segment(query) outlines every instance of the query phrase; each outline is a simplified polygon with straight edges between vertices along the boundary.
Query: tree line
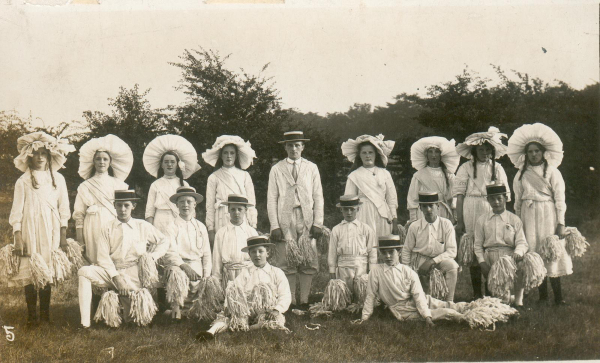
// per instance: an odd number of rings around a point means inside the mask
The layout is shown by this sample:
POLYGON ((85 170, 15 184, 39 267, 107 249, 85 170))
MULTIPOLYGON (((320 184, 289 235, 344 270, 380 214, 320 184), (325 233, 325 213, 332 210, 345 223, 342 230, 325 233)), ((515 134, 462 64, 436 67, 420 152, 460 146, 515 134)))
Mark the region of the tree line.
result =
MULTIPOLYGON (((600 191, 598 164, 600 87, 597 82, 579 91, 560 81, 547 82, 516 71, 507 72, 492 64, 496 77, 492 79, 483 78, 467 67, 451 81, 427 87, 425 95, 401 93, 386 105, 373 107, 368 104, 354 104, 345 112, 328 113, 324 116, 311 112, 305 113, 292 109, 284 109, 273 79, 263 75, 268 65, 255 75, 229 69, 226 65, 228 57, 203 48, 184 51, 178 62, 170 63, 182 71, 177 90, 187 95, 183 104, 154 109, 146 97, 151 90, 141 90, 137 84, 130 88, 121 87, 116 96, 108 100, 111 112, 84 111, 82 122, 64 123, 52 128, 33 128, 30 120, 10 111, 0 111, 0 168, 3 189, 9 189, 20 175, 12 162, 16 154, 16 139, 25 133, 41 129, 56 136, 67 135, 77 148, 90 139, 111 133, 117 135, 130 145, 135 160, 132 172, 126 182, 145 197, 153 178, 143 169, 142 156, 144 148, 154 137, 167 133, 179 134, 189 140, 197 150, 202 169, 187 180, 203 194, 212 168, 201 160, 200 154, 210 147, 220 134, 234 134, 250 141, 258 157, 249 171, 254 181, 260 215, 266 215, 266 191, 269 171, 274 160, 285 157, 285 151, 278 142, 286 130, 302 129, 311 140, 302 155, 319 165, 325 197, 326 213, 335 222, 334 204, 343 191, 350 164, 341 154, 340 146, 343 141, 364 134, 384 134, 387 139, 396 140, 389 167, 397 186, 401 217, 407 218, 406 195, 413 172, 410 162, 410 145, 423 136, 438 135, 461 142, 471 133, 486 130, 493 125, 509 135, 522 124, 540 122, 552 127, 563 140, 565 157, 560 168, 566 180, 568 206, 578 206, 567 214, 572 223, 597 216, 597 202, 593 199, 600 191)), ((70 191, 74 193, 81 180, 78 174, 78 159, 75 153, 70 156, 63 171, 70 191)), ((517 171, 505 155, 500 161, 504 166, 511 182, 517 171)), ((260 230, 269 230, 264 217, 260 230)), ((138 208, 139 217, 144 208, 138 208)))

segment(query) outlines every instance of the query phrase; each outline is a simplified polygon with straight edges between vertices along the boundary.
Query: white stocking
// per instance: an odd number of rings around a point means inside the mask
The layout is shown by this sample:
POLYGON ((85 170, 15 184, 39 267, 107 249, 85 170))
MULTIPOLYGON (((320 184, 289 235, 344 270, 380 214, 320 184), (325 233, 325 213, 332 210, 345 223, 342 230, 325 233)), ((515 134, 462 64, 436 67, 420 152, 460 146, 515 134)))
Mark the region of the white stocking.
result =
POLYGON ((89 279, 83 276, 79 276, 78 290, 79 306, 80 307, 81 323, 84 327, 89 327, 91 318, 92 289, 92 285, 89 279))

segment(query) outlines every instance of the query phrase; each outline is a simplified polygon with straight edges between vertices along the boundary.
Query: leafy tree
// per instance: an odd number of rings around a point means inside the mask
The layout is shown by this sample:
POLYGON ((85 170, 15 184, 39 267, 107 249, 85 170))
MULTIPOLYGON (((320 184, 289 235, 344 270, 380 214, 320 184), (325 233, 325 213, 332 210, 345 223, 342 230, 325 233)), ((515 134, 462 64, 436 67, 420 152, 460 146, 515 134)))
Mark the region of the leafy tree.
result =
POLYGON ((27 133, 32 131, 31 120, 21 118, 15 111, 0 111, 0 139, 3 141, 0 144, 0 175, 2 175, 2 181, 0 185, 1 189, 12 188, 22 172, 15 168, 13 160, 18 156, 17 147, 17 139, 27 133))

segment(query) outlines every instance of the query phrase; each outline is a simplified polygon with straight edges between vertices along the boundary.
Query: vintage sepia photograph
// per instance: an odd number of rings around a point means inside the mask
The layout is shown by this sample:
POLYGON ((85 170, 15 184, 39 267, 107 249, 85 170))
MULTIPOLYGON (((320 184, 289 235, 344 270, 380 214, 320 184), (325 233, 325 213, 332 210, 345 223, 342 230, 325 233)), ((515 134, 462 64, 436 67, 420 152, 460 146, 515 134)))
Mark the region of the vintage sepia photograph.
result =
POLYGON ((0 0, 0 362, 251 362, 542 361, 599 359, 600 265, 600 3, 591 1, 509 0, 470 1, 404 0, 0 0))

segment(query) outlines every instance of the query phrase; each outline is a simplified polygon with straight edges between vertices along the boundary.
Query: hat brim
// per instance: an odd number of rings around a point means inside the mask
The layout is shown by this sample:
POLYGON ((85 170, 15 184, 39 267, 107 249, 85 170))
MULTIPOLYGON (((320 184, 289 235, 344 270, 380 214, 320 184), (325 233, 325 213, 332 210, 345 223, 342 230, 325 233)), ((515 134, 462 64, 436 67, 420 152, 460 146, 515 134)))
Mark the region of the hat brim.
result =
POLYGON ((169 198, 170 202, 176 204, 179 197, 184 196, 190 196, 194 197, 197 203, 201 203, 204 199, 205 198, 201 195, 197 193, 189 192, 184 192, 182 193, 177 193, 173 195, 169 198))
POLYGON ((363 204, 363 202, 359 202, 358 204, 352 205, 343 205, 343 206, 339 203, 336 204, 337 209, 338 208, 347 207, 357 207, 363 204))
POLYGON ((140 199, 142 198, 137 198, 138 197, 134 198, 123 198, 115 199, 111 200, 114 202, 123 201, 130 201, 134 202, 142 200, 140 199))
POLYGON ((241 251, 246 253, 250 250, 249 249, 257 247, 264 246, 274 247, 275 245, 274 243, 268 242, 264 242, 266 243, 255 244, 251 246, 247 246, 242 248, 241 251))
POLYGON ((226 202, 222 202, 221 205, 229 206, 230 205, 236 205, 234 204, 240 205, 244 205, 248 207, 253 206, 254 206, 254 204, 247 202, 232 202, 224 201, 226 202))
POLYGON ((278 141, 278 143, 283 144, 287 142, 302 141, 310 141, 310 139, 292 139, 288 140, 278 141))
POLYGON ((401 248, 404 246, 402 245, 396 245, 392 246, 373 246, 373 248, 380 249, 390 249, 401 248))

